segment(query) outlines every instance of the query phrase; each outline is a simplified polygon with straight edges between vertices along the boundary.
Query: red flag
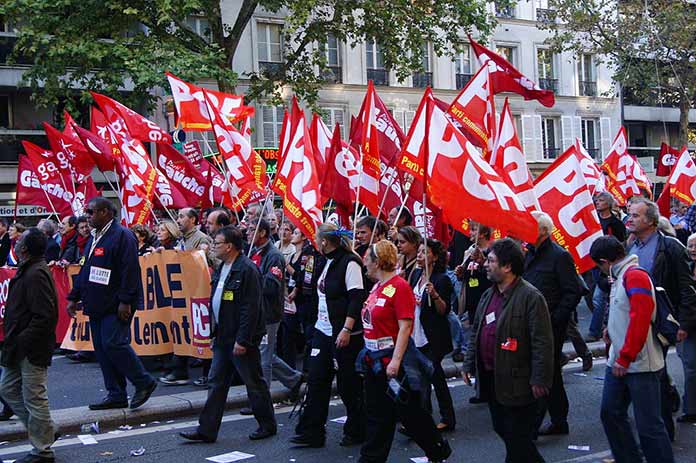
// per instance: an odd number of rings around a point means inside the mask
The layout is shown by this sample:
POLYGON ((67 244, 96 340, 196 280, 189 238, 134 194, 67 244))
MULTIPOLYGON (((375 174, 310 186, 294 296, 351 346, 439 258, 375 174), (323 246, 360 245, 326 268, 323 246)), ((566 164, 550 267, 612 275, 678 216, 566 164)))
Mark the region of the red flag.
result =
POLYGON ((364 109, 358 117, 362 128, 360 149, 359 180, 359 190, 357 194, 358 201, 365 205, 374 216, 379 215, 380 180, 381 172, 380 149, 380 138, 377 126, 377 112, 375 101, 375 94, 373 82, 369 81, 366 95, 363 103, 364 109))
POLYGON ((672 168, 676 162, 679 155, 681 151, 677 149, 670 146, 663 142, 661 146, 656 173, 657 176, 669 176, 671 172, 672 168))
POLYGON ((295 111, 293 115, 296 120, 294 132, 290 134, 290 144, 281 165, 278 166, 278 176, 284 179, 278 186, 283 193, 285 215, 313 242, 317 227, 323 220, 320 201, 319 173, 317 172, 308 131, 303 113, 295 111))
POLYGON ((633 176, 634 161, 627 151, 628 142, 625 128, 621 127, 615 138, 611 148, 601 167, 607 174, 607 189, 615 198, 620 206, 625 206, 629 197, 640 195, 640 190, 633 176))
POLYGON ((665 188, 669 187, 671 196, 688 205, 690 205, 696 202, 696 165, 685 146, 675 164, 671 174, 667 181, 665 188))
POLYGON ((493 143, 495 139, 496 123, 494 98, 491 90, 492 84, 489 71, 492 66, 491 62, 489 65, 481 68, 454 99, 448 111, 461 125, 465 134, 476 145, 484 149, 484 158, 489 159, 493 149, 493 143))
POLYGON ((467 230, 469 218, 498 229, 504 233, 528 241, 535 241, 537 232, 537 223, 516 195, 488 163, 483 160, 477 150, 466 138, 447 118, 444 112, 429 99, 424 149, 426 164, 429 196, 434 204, 442 209, 445 220, 457 229, 467 230))
POLYGON ((319 172, 323 172, 327 161, 329 151, 332 145, 332 134, 322 119, 318 114, 314 114, 313 117, 310 128, 310 136, 316 156, 315 157, 315 161, 319 172))
POLYGON ((491 69, 491 80, 494 94, 505 92, 512 92, 521 95, 527 100, 536 100, 546 107, 552 107, 555 103, 555 99, 553 91, 549 90, 543 90, 535 83, 520 72, 508 61, 503 57, 478 43, 469 36, 470 43, 481 65, 485 67, 489 61, 496 65, 491 69))
POLYGON ((113 171, 116 167, 112 147, 105 139, 81 127, 74 125, 73 127, 76 134, 98 167, 102 172, 113 171))
POLYGON ((193 206, 187 200, 185 196, 178 187, 178 186, 170 182, 167 176, 165 176, 163 172, 157 170, 157 179, 155 185, 155 190, 154 207, 160 209, 178 209, 193 206))
POLYGON ((353 213, 359 177, 358 162, 358 153, 346 142, 341 139, 339 127, 337 123, 334 131, 325 169, 321 182, 321 193, 323 197, 333 199, 336 205, 336 210, 342 224, 347 227, 350 222, 349 214, 353 213))
POLYGON ((71 139, 44 121, 43 126, 52 149, 59 161, 66 164, 72 177, 73 181, 79 184, 83 182, 88 174, 89 176, 94 166, 94 162, 79 138, 71 139))
POLYGON ((527 167, 521 144, 517 135, 514 122, 507 97, 501 114, 499 129, 491 164, 518 196, 528 210, 540 210, 539 203, 534 193, 532 176, 527 167))
POLYGON ((581 169, 583 173, 591 195, 594 196, 595 193, 599 192, 606 191, 605 179, 604 175, 597 165, 594 160, 586 150, 582 144, 580 139, 576 138, 575 145, 576 149, 574 153, 581 165, 581 169))
POLYGON ((110 121, 112 121, 108 114, 109 111, 113 111, 119 114, 129 131, 132 137, 139 140, 149 142, 160 142, 172 144, 172 137, 164 130, 148 119, 122 104, 104 95, 99 94, 95 92, 90 92, 97 103, 110 121))
POLYGON ((37 173, 28 155, 35 156, 41 156, 41 152, 46 151, 41 148, 27 141, 22 142, 27 155, 20 155, 18 160, 16 204, 43 206, 63 217, 73 214, 72 205, 74 198, 74 193, 66 189, 56 177, 42 179, 37 173))
POLYGON ((205 188, 208 183, 208 178, 201 173, 187 157, 170 145, 164 144, 157 144, 157 165, 159 169, 176 189, 182 194, 185 201, 188 206, 198 207, 203 201, 206 196, 206 192, 205 188))
POLYGON ((671 212, 670 189, 668 184, 665 184, 663 188, 661 193, 656 202, 658 206, 661 215, 667 217, 671 217, 671 212))
MULTIPOLYGON (((206 102, 202 88, 184 81, 169 73, 166 73, 172 92, 177 114, 177 125, 188 131, 212 131, 211 121, 206 106, 206 102)), ((212 106, 229 121, 233 122, 250 117, 254 114, 254 108, 250 106, 245 106, 242 96, 205 89, 212 106)))
POLYGON ((576 146, 572 145, 563 155, 555 160, 535 181, 535 191, 542 210, 551 216, 555 225, 552 236, 556 242, 570 252, 575 262, 578 273, 584 272, 596 266, 590 256, 590 247, 595 240, 603 235, 598 216, 576 153, 576 146))

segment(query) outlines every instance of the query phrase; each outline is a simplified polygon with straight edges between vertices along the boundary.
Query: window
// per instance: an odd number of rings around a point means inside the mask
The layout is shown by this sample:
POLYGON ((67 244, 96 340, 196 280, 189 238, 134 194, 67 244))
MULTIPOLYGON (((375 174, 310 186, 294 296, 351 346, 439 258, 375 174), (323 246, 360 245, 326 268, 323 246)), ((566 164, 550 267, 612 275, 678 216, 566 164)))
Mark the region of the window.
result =
POLYGON ((496 16, 500 18, 515 18, 515 6, 504 6, 503 4, 508 2, 501 2, 497 1, 494 3, 496 16))
POLYGON ((200 36, 207 42, 212 43, 212 34, 209 23, 208 19, 203 17, 197 16, 188 16, 185 21, 186 26, 200 36))
POLYGON ((542 130, 543 152, 545 159, 555 159, 560 153, 558 146, 559 121, 558 118, 548 117, 544 117, 542 120, 542 130))
POLYGON ((259 67, 261 71, 273 72, 278 70, 283 59, 282 48, 282 26, 278 24, 264 23, 257 24, 258 54, 259 67))
POLYGON ((596 73, 594 58, 592 54, 581 54, 578 58, 579 94, 581 96, 597 96, 596 73))
POLYGON ((367 78, 369 80, 373 80, 374 84, 386 86, 389 82, 388 75, 388 71, 385 69, 383 52, 380 45, 373 39, 368 39, 366 43, 366 56, 367 78))
POLYGON ((412 77, 413 77, 413 86, 417 88, 424 88, 428 86, 432 86, 431 57, 430 48, 428 43, 422 45, 421 50, 421 66, 423 67, 423 71, 414 73, 412 77))
POLYGON ((0 128, 4 128, 6 129, 11 128, 10 121, 10 100, 9 95, 0 95, 0 128))
POLYGON ((267 106, 262 106, 262 120, 263 128, 262 126, 263 146, 266 147, 277 147, 279 143, 280 134, 282 127, 284 112, 283 107, 267 106))
POLYGON ((591 156, 595 159, 599 159, 600 150, 599 149, 599 139, 598 141, 599 131, 598 120, 594 119, 581 119, 581 136, 583 145, 591 156))
POLYGON ((344 112, 343 108, 335 107, 326 107, 322 109, 322 118, 332 134, 336 124, 338 123, 341 134, 342 139, 345 133, 344 120, 344 112))
POLYGON ((555 22, 555 11, 549 7, 548 0, 536 0, 535 6, 536 16, 537 21, 545 23, 551 22, 555 22))
POLYGON ((496 53, 502 56, 514 66, 517 67, 516 58, 516 47, 510 46, 498 46, 496 49, 496 53))
POLYGON ((323 76, 325 81, 331 83, 342 83, 342 72, 340 54, 340 45, 338 39, 332 34, 328 34, 326 43, 320 45, 325 55, 327 67, 323 76))
POLYGON ((555 61, 553 53, 547 49, 541 48, 537 50, 538 76, 539 86, 543 89, 558 92, 558 79, 556 78, 555 67, 555 61))

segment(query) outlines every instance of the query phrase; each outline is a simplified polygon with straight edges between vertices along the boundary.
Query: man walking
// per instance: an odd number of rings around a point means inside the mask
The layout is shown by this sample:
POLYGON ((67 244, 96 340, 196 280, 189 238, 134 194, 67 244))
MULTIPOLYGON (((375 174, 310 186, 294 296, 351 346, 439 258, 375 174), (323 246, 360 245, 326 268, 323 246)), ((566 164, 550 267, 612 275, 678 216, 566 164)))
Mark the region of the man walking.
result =
POLYGON ((574 315, 582 293, 572 257, 566 250, 551 240, 551 234, 555 226, 549 215, 542 212, 533 212, 538 224, 538 237, 535 245, 529 245, 525 260, 524 279, 540 291, 544 297, 550 314, 554 341, 553 383, 549 396, 539 401, 538 427, 540 435, 563 435, 569 433, 568 421, 569 403, 563 382, 562 369, 562 351, 568 327, 569 321, 574 315), (548 409, 551 423, 540 429, 548 409))
POLYGON ((208 397, 200 416, 196 431, 179 433, 184 439, 212 443, 217 439, 229 389, 231 385, 233 368, 237 370, 246 386, 252 412, 260 427, 248 436, 252 441, 276 435, 277 427, 269 389, 262 376, 259 345, 265 333, 265 324, 263 314, 261 277, 255 264, 242 254, 243 245, 242 234, 237 228, 227 226, 218 231, 213 242, 216 256, 223 262, 212 276, 211 304, 213 317, 212 344, 213 356, 208 385, 209 389, 208 397))
POLYGON ((91 238, 86 247, 85 261, 69 295, 67 309, 69 314, 74 318, 78 302, 82 301, 85 314, 90 317, 90 326, 95 354, 102 370, 107 396, 103 401, 89 406, 91 410, 127 408, 126 377, 137 388, 130 402, 130 408, 135 409, 143 405, 149 398, 156 387, 156 382, 147 372, 131 347, 131 323, 136 309, 143 304, 143 291, 136 238, 132 232, 119 224, 115 218, 116 209, 108 199, 97 197, 90 200, 85 212, 93 229, 91 238))
POLYGON ((605 333, 605 341, 610 345, 605 376, 601 412, 601 418, 616 463, 630 463, 643 461, 644 455, 648 463, 673 463, 674 459, 671 445, 661 414, 660 372, 665 365, 661 344, 653 331, 652 324, 656 315, 655 294, 649 274, 638 266, 638 257, 634 255, 626 256, 626 251, 618 240, 612 236, 598 238, 591 246, 590 255, 602 272, 613 277, 608 324, 605 333), (640 444, 639 449, 627 412, 632 403, 640 444))
POLYGON ((463 366, 464 383, 471 385, 472 372, 477 371, 477 395, 487 400, 495 432, 503 439, 506 447, 506 463, 531 463, 544 462, 533 441, 536 429, 537 413, 537 400, 548 394, 553 379, 553 336, 550 317, 544 298, 538 290, 522 278, 524 259, 521 249, 513 240, 506 238, 495 242, 491 245, 485 264, 487 278, 494 284, 482 296, 474 318, 473 331, 463 366))
POLYGON ((43 257, 46 249, 47 237, 37 228, 31 228, 23 234, 16 248, 20 259, 19 268, 9 284, 4 319, 4 342, 1 361, 3 370, 0 394, 6 400, 27 429, 30 442, 33 448, 30 454, 16 461, 23 463, 54 462, 54 452, 50 447, 55 440, 55 431, 49 408, 47 389, 47 369, 50 364, 56 340, 55 333, 58 317, 57 295, 52 276, 43 257))

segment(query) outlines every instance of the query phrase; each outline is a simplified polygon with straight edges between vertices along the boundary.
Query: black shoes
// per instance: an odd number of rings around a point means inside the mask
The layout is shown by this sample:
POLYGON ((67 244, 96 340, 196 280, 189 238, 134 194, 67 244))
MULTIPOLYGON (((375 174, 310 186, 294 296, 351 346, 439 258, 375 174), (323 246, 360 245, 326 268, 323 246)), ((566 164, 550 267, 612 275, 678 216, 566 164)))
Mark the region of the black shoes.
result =
POLYGON ((452 450, 447 440, 442 439, 438 445, 439 449, 439 454, 437 458, 429 460, 429 462, 436 463, 442 463, 446 461, 448 457, 452 454, 452 450))
POLYGON ((14 414, 14 413, 9 407, 5 407, 0 414, 0 421, 9 421, 14 414))
POLYGON ((361 444, 364 442, 364 438, 360 438, 344 434, 339 444, 340 446, 344 447, 348 447, 361 444))
POLYGON ((247 416, 253 415, 253 412, 251 408, 249 407, 244 407, 239 410, 240 415, 247 416))
POLYGON ((17 463, 51 463, 55 462, 55 458, 53 457, 37 456, 39 455, 28 454, 22 458, 14 461, 17 463))
POLYGON ((180 432, 179 435, 183 438, 192 441, 206 443, 214 443, 216 439, 211 439, 207 437, 202 435, 197 431, 193 431, 189 432, 180 432))
POLYGON ((189 377, 177 377, 174 373, 171 373, 159 378, 160 382, 166 385, 173 386, 183 385, 187 385, 189 381, 189 377))
POLYGON ((150 386, 140 390, 136 390, 130 404, 130 409, 136 409, 143 405, 149 399, 151 395, 157 387, 157 382, 153 381, 150 386))
POLYGON ((551 423, 539 429, 538 435, 542 436, 561 435, 569 435, 569 427, 567 422, 562 424, 555 424, 551 423))
POLYGON ((675 420, 679 423, 696 423, 696 414, 684 414, 675 420))
POLYGON ((128 404, 127 400, 121 401, 117 401, 106 398, 102 402, 94 404, 90 404, 88 408, 93 411, 100 410, 127 408, 128 404))
POLYGON ((268 438, 273 436, 277 434, 277 429, 268 429, 258 428, 257 430, 253 432, 248 436, 250 440, 260 440, 268 438))
POLYGON ((583 357, 582 355, 582 371, 588 371, 592 369, 593 365, 593 357, 592 353, 588 351, 583 357))
POLYGON ((488 401, 488 400, 478 397, 470 397, 469 399, 469 403, 472 404, 478 404, 487 403, 488 401))
POLYGON ((320 448, 324 447, 325 443, 325 437, 321 437, 319 438, 306 435, 298 434, 291 438, 289 442, 296 446, 301 447, 316 448, 320 448))

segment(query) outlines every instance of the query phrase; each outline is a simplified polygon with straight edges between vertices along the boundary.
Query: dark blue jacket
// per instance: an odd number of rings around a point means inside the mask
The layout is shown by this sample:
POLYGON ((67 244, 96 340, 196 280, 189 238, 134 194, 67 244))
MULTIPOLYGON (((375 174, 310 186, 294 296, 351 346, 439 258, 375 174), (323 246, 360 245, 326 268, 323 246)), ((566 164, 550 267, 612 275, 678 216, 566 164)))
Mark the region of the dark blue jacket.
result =
POLYGON ((142 308, 143 300, 143 291, 137 241, 133 233, 121 225, 115 220, 104 236, 99 240, 91 257, 87 256, 91 247, 94 237, 90 238, 85 248, 85 261, 80 272, 74 280, 74 286, 68 297, 70 301, 82 302, 85 315, 95 318, 101 318, 110 314, 116 314, 120 303, 130 304, 133 315, 138 308, 142 308), (94 266, 111 271, 108 284, 90 282, 90 274, 94 266))

